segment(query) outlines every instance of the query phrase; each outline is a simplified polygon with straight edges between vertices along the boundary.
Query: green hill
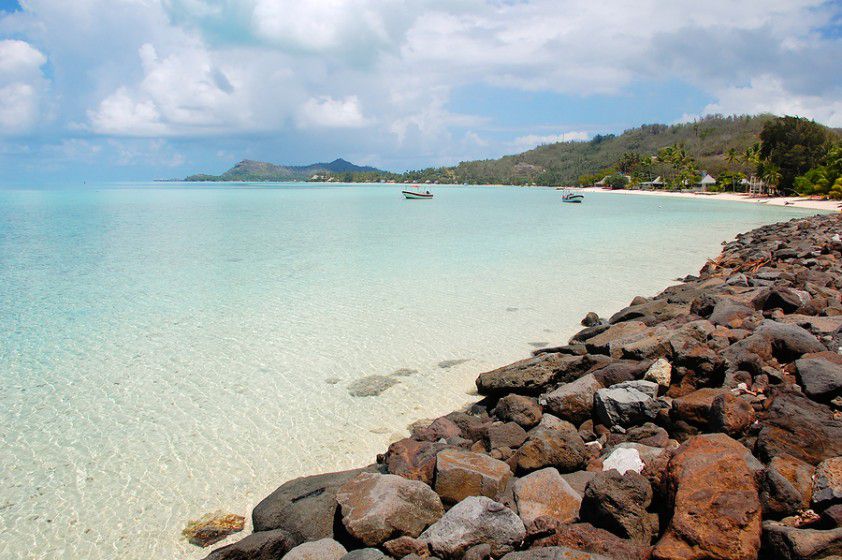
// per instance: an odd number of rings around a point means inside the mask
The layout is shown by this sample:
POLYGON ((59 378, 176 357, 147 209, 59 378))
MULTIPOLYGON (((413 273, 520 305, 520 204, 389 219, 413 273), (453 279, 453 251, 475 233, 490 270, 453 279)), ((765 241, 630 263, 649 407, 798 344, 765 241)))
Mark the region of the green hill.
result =
POLYGON ((437 180, 441 182, 484 184, 488 183, 562 185, 575 183, 581 175, 592 174, 614 166, 628 151, 646 156, 655 154, 659 149, 677 144, 683 144, 688 154, 698 161, 700 169, 716 175, 728 167, 734 170, 750 172, 750 165, 738 162, 731 164, 726 160, 726 153, 732 148, 741 154, 758 140, 763 124, 776 117, 766 114, 754 116, 707 116, 695 122, 671 125, 649 124, 625 131, 620 135, 598 135, 589 141, 575 141, 543 145, 520 154, 507 156, 498 159, 463 162, 454 167, 429 169, 408 172, 404 176, 410 181, 437 180))
POLYGON ((340 158, 328 163, 317 163, 304 166, 287 166, 252 160, 245 160, 241 161, 220 175, 197 174, 186 177, 185 181, 197 182, 204 181, 258 182, 265 181, 285 181, 308 180, 314 175, 327 175, 355 173, 382 173, 377 168, 356 165, 340 158))

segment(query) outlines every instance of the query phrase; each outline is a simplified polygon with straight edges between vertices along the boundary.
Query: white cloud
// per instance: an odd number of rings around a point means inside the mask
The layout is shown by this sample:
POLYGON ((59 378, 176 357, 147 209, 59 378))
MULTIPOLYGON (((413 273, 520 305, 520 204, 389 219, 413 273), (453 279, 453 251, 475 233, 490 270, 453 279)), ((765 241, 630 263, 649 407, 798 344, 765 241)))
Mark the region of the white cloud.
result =
POLYGON ((518 137, 514 140, 514 144, 517 148, 524 149, 529 149, 541 145, 561 142, 582 141, 588 140, 590 136, 587 131, 570 131, 559 134, 541 135, 532 134, 518 137))
POLYGON ((813 119, 823 124, 834 127, 842 127, 842 87, 826 96, 797 94, 787 90, 787 85, 781 78, 770 75, 764 75, 752 79, 749 85, 741 87, 730 87, 717 92, 718 101, 708 105, 704 108, 703 114, 717 113, 730 114, 755 113, 766 112, 781 115, 795 115, 813 119))
POLYGON ((26 42, 18 40, 0 40, 0 134, 18 134, 28 132, 42 120, 45 102, 44 97, 49 84, 40 69, 47 62, 47 58, 39 51, 26 42))
POLYGON ((342 99, 335 99, 329 96, 321 96, 308 99, 301 108, 298 120, 299 126, 303 128, 358 128, 366 126, 369 122, 363 115, 357 96, 352 95, 342 99))

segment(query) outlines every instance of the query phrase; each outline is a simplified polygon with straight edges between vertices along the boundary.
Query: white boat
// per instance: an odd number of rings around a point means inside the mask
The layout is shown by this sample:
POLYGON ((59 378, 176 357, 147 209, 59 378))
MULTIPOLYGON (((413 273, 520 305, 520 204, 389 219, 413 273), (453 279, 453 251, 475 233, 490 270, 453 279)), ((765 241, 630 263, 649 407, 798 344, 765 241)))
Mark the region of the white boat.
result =
POLYGON ((567 203, 582 203, 584 198, 583 194, 573 192, 565 191, 562 197, 562 202, 567 203))
POLYGON ((402 193, 406 199, 433 199, 433 194, 428 190, 422 191, 418 185, 414 185, 408 190, 403 190, 402 193))

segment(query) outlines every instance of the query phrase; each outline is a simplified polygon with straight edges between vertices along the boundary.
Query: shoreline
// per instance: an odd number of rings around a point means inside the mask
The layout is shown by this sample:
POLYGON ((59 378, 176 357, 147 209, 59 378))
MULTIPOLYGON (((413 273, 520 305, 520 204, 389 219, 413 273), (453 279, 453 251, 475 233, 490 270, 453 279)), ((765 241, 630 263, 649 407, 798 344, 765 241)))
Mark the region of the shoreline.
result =
POLYGON ((801 197, 751 197, 745 194, 737 193, 714 193, 700 194, 689 192, 679 192, 644 190, 631 190, 627 189, 609 190, 598 187, 575 188, 579 192, 591 192, 626 195, 659 196, 666 197, 726 201, 760 204, 765 204, 771 206, 784 206, 805 209, 812 209, 833 212, 842 212, 842 200, 820 200, 801 197))
MULTIPOLYGON (((260 559, 267 546, 292 558, 309 551, 334 560, 439 557, 533 559, 536 547, 590 555, 581 558, 683 558, 691 546, 704 553, 749 559, 780 556, 784 548, 809 537, 828 543, 823 550, 837 552, 842 534, 834 507, 839 499, 825 497, 820 469, 836 469, 842 457, 842 273, 842 219, 837 215, 818 215, 761 227, 739 235, 698 273, 650 298, 639 297, 607 320, 590 313, 581 323, 587 326, 562 346, 535 350, 532 357, 480 374, 475 383, 483 400, 417 427, 366 468, 294 479, 283 484, 253 509, 254 534, 212 552, 206 560, 260 559), (722 527, 718 501, 738 513, 732 526, 722 527), (471 524, 478 518, 495 529, 489 533, 471 524), (697 536, 693 542, 683 541, 688 524, 697 536), (787 491, 780 495, 780 476, 788 481, 787 491), (715 497, 695 501, 702 490, 715 497), (638 488, 632 496, 623 493, 628 485, 638 488), (602 504, 621 503, 619 512, 602 504)), ((691 194, 613 191, 666 196, 696 196, 691 194)))

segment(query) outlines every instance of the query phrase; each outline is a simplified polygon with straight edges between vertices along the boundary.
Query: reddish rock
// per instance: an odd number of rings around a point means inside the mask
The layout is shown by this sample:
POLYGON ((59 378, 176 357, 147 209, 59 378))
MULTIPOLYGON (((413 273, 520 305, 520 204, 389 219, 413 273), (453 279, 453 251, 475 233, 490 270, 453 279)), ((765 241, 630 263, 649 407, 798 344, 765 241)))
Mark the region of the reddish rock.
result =
POLYGON ((413 435, 416 439, 434 442, 442 439, 447 440, 452 438, 461 437, 462 433, 460 427, 451 420, 446 417, 441 417, 436 419, 426 427, 417 429, 413 431, 413 435))
POLYGON ((812 500, 817 507, 824 508, 836 503, 842 502, 842 457, 835 457, 822 461, 816 468, 813 479, 812 492, 812 500))
POLYGON ((561 476, 555 468, 545 468, 518 479, 514 482, 513 489, 519 515, 528 530, 538 517, 548 517, 556 520, 561 523, 569 523, 575 521, 578 517, 582 496, 571 487, 561 476))
POLYGON ((593 374, 588 374, 570 383, 564 384, 552 392, 541 396, 540 401, 548 411, 560 418, 578 424, 591 418, 594 401, 594 396, 599 389, 603 388, 602 384, 598 382, 593 374))
POLYGON ((509 466, 504 462, 494 459, 487 455, 459 449, 449 449, 438 453, 435 486, 436 491, 445 503, 456 503, 470 496, 485 496, 498 501, 503 494, 509 481, 513 474, 509 466))
POLYGON ((556 546, 562 546, 594 554, 599 554, 615 560, 645 560, 649 558, 651 551, 651 547, 642 545, 626 539, 621 538, 608 531, 595 527, 588 523, 562 524, 548 520, 539 520, 532 527, 531 535, 539 535, 532 543, 530 548, 537 549, 556 546))
POLYGON ((446 445, 424 441, 419 441, 409 438, 405 438, 390 445, 384 459, 388 472, 412 480, 419 480, 431 486, 434 476, 437 452, 448 447, 446 445))
POLYGON ((669 476, 674 510, 669 528, 654 549, 654 557, 660 560, 695 560, 710 559, 752 560, 757 557, 761 534, 761 509, 753 474, 746 461, 746 448, 723 433, 692 437, 677 450, 669 464, 669 476))
POLYGON ((425 483, 410 480, 394 475, 385 475, 370 473, 362 473, 339 488, 336 498, 341 508, 342 523, 351 535, 368 546, 377 546, 387 540, 403 535, 417 537, 425 528, 439 519, 444 514, 444 509, 438 496, 425 483))
POLYGON ((672 405, 672 413, 675 417, 700 427, 707 427, 710 412, 714 399, 728 392, 728 389, 716 388, 702 388, 688 394, 679 398, 674 399, 672 405))
POLYGON ((550 466, 555 466, 560 472, 572 472, 583 468, 588 457, 588 453, 584 442, 575 429, 571 427, 560 426, 555 428, 541 429, 534 432, 516 454, 518 467, 520 471, 528 472, 550 466))
POLYGON ((515 449, 521 446, 528 437, 526 431, 518 424, 514 422, 507 422, 505 423, 496 423, 489 426, 487 433, 487 441, 489 449, 509 448, 515 449))
POLYGON ((494 412, 498 418, 504 421, 512 421, 527 429, 531 428, 540 422, 542 415, 542 410, 536 399, 520 395, 509 395, 499 400, 494 412))
POLYGON ((729 391, 715 397, 711 404, 708 420, 708 426, 711 431, 723 432, 733 437, 738 437, 750 427, 755 420, 755 410, 747 400, 734 396, 729 391))
POLYGON ((548 353, 514 363, 480 375, 476 381, 478 392, 483 395, 500 396, 505 396, 511 393, 526 395, 538 395, 545 391, 548 386, 559 381, 571 380, 577 378, 600 361, 608 358, 589 356, 577 356, 552 353, 548 353))
POLYGON ((424 542, 416 538, 405 536, 384 542, 383 547, 393 558, 403 558, 408 555, 413 554, 422 558, 428 558, 430 555, 428 547, 424 542))
POLYGON ((812 480, 814 469, 811 465, 787 454, 773 457, 765 471, 761 484, 760 496, 764 515, 781 517, 795 514, 809 507, 812 495, 812 480))

